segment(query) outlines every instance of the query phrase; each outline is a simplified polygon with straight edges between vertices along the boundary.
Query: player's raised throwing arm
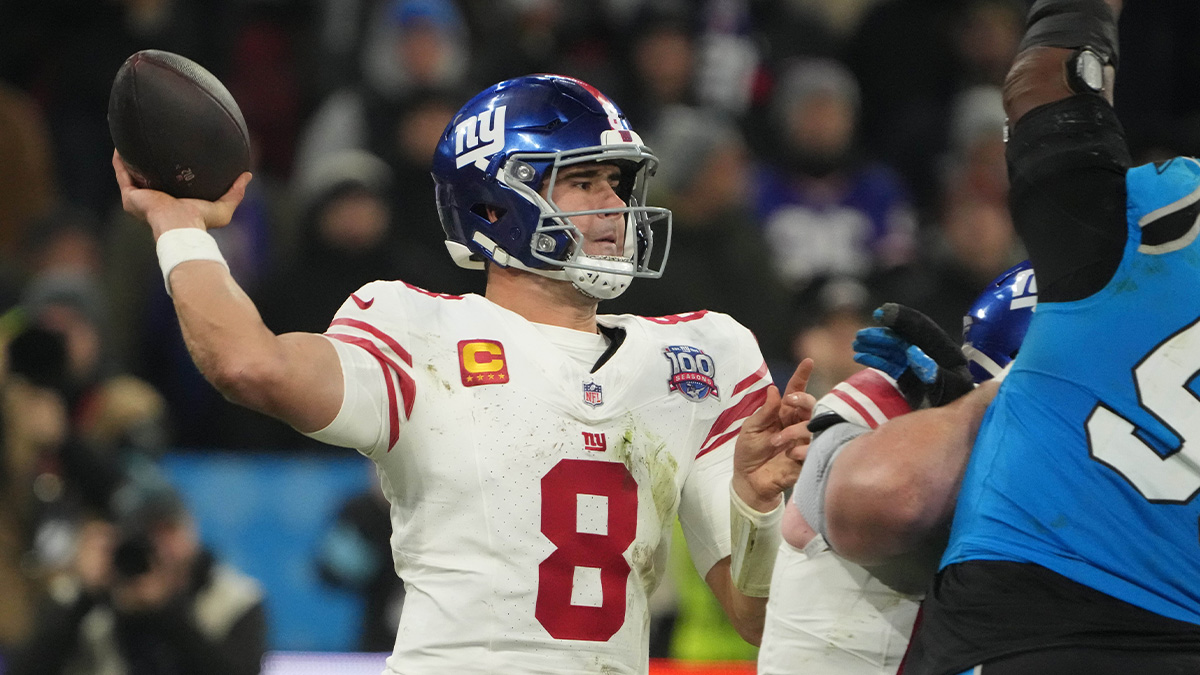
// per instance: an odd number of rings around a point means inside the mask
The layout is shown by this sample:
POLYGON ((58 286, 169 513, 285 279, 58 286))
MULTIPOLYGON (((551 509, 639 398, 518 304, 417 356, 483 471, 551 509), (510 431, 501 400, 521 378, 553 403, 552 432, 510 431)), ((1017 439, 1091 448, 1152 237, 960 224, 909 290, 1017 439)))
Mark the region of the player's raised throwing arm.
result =
POLYGON ((230 401, 280 419, 303 432, 317 431, 332 422, 340 408, 343 392, 341 368, 336 352, 330 341, 316 334, 294 333, 277 336, 266 327, 252 302, 234 280, 207 230, 227 225, 244 195, 251 174, 245 172, 222 198, 214 202, 174 198, 166 193, 135 187, 118 154, 114 152, 113 163, 125 211, 150 224, 188 350, 201 373, 230 401))

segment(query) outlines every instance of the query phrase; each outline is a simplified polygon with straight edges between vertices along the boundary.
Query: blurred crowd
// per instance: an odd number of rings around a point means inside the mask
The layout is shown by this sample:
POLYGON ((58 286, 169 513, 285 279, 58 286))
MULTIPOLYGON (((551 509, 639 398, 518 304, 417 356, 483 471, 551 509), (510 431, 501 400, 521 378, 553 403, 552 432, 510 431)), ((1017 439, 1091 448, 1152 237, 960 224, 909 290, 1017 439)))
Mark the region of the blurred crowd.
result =
MULTIPOLYGON (((450 117, 471 94, 498 80, 538 71, 578 76, 612 97, 662 161, 651 200, 675 213, 675 236, 664 278, 641 282, 601 311, 661 315, 703 308, 729 313, 755 332, 774 372, 784 376, 806 355, 818 362, 811 389, 818 395, 854 370, 849 341, 881 300, 909 303, 957 334, 964 309, 990 279, 1024 257, 1009 220, 1000 86, 1022 33, 1027 0, 44 0, 5 0, 0 6, 0 331, 7 364, 0 383, 0 597, 0 648, 21 642, 56 616, 34 611, 39 590, 70 577, 75 591, 59 584, 59 604, 83 616, 99 605, 70 605, 92 587, 120 587, 120 570, 88 571, 88 550, 111 550, 134 522, 142 535, 188 526, 187 514, 156 477, 153 458, 165 448, 299 448, 314 443, 280 424, 226 403, 205 383, 186 354, 146 229, 122 214, 110 163, 112 144, 105 117, 111 80, 126 56, 146 47, 175 51, 202 64, 225 83, 241 106, 252 137, 255 178, 232 226, 215 232, 234 275, 255 300, 273 331, 321 330, 349 292, 374 279, 398 279, 443 293, 482 292, 483 276, 455 268, 443 246, 428 168, 435 144, 450 117)), ((1116 106, 1137 161, 1200 152, 1200 53, 1193 45, 1200 7, 1194 0, 1141 0, 1125 8, 1116 106)), ((219 566, 192 542, 172 598, 193 597, 219 566)), ((105 594, 118 617, 144 607, 119 590, 105 594)), ((254 618, 254 608, 237 607, 225 624, 254 618)))

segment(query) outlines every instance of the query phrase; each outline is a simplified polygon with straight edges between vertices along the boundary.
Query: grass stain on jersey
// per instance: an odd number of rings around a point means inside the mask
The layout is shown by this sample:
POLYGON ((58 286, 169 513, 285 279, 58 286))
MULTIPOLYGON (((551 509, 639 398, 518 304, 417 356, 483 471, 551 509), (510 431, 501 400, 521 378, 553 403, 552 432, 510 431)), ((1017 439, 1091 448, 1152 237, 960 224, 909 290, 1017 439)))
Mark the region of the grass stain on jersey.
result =
POLYGON ((674 515, 679 493, 675 483, 675 477, 678 471, 678 463, 675 457, 668 451, 666 441, 645 435, 641 448, 635 448, 636 428, 631 425, 624 432, 614 447, 614 456, 626 466, 640 486, 649 486, 659 521, 665 526, 674 515))
POLYGON ((599 675, 618 675, 624 671, 624 668, 620 666, 605 662, 602 657, 596 656, 593 660, 595 667, 595 672, 599 675))
MULTIPOLYGON (((639 487, 639 494, 644 494, 643 488, 649 489, 657 517, 664 532, 674 519, 679 495, 675 482, 678 466, 677 460, 669 451, 665 441, 644 433, 639 436, 636 421, 632 415, 627 415, 627 428, 612 446, 613 456, 627 468, 639 487)), ((634 546, 630 553, 632 563, 636 568, 648 592, 658 585, 658 576, 655 567, 656 555, 663 541, 646 541, 634 546)))
POLYGON ((426 370, 430 376, 436 383, 440 384, 442 388, 449 392, 454 391, 449 381, 441 377, 440 374, 435 365, 431 364, 426 364, 426 370))

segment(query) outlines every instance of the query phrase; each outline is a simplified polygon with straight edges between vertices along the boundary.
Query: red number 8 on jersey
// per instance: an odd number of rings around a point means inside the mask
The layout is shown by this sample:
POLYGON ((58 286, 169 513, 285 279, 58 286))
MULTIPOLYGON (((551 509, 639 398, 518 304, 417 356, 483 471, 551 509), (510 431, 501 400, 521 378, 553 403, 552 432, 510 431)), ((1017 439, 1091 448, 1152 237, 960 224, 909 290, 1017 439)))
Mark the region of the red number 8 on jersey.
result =
POLYGON ((554 638, 596 641, 606 641, 618 631, 624 622, 626 609, 626 585, 631 569, 623 554, 635 538, 637 522, 637 488, 633 477, 622 463, 567 459, 559 462, 541 480, 542 505, 540 530, 558 548, 539 565, 539 583, 535 614, 537 619, 554 638), (607 499, 607 527, 604 533, 579 532, 578 505, 579 495, 596 495, 607 499), (599 606, 572 604, 576 568, 599 569, 602 601, 599 606))

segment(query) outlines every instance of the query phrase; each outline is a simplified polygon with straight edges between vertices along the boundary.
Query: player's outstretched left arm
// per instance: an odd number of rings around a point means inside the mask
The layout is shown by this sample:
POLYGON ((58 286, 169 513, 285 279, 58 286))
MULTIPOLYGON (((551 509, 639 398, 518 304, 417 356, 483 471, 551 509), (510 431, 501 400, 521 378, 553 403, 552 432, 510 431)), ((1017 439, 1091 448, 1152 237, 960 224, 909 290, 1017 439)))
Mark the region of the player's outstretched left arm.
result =
POLYGON ((113 164, 125 211, 149 224, 158 246, 160 260, 169 268, 168 284, 189 352, 201 372, 228 400, 275 417, 304 432, 321 430, 335 418, 342 401, 341 367, 334 348, 324 337, 296 332, 277 337, 263 322, 254 304, 233 279, 206 231, 229 224, 252 176, 243 173, 225 195, 215 202, 176 198, 159 191, 137 188, 118 154, 114 151, 113 164))
POLYGON ((805 391, 814 361, 806 358, 797 368, 781 396, 774 386, 768 386, 766 402, 744 422, 735 444, 733 476, 730 487, 732 555, 717 562, 706 575, 706 581, 740 635, 754 645, 760 644, 766 611, 766 598, 780 537, 780 521, 784 507, 783 492, 796 483, 811 437, 806 425, 817 400, 805 391))
POLYGON ((948 526, 954 510, 961 481, 983 415, 998 390, 998 383, 986 382, 970 393, 944 406, 917 411, 892 419, 872 432, 854 438, 840 451, 830 469, 825 498, 827 537, 830 545, 840 556, 864 566, 878 566, 921 549, 948 526))

